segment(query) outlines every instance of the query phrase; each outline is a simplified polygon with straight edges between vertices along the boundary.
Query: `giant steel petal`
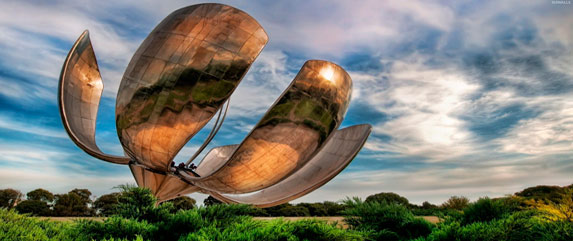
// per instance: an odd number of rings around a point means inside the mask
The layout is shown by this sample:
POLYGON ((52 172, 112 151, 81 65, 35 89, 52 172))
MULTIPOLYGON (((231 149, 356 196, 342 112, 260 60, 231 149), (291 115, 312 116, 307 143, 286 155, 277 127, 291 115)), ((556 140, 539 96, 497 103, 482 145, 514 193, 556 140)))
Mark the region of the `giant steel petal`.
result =
POLYGON ((307 194, 317 189, 325 184, 341 172, 353 159, 358 153, 367 139, 371 130, 371 126, 367 124, 362 124, 349 127, 336 131, 333 136, 319 153, 314 157, 302 168, 289 177, 274 185, 256 192, 245 194, 222 194, 215 192, 208 192, 214 197, 226 203, 236 203, 251 204, 258 207, 268 207, 282 204, 307 194))
POLYGON ((318 60, 310 60, 305 63, 291 84, 268 111, 226 162, 209 173, 198 167, 198 172, 202 173, 201 177, 196 177, 184 172, 180 173, 185 179, 206 190, 222 193, 246 193, 256 191, 270 186, 281 181, 305 165, 324 145, 341 123, 349 103, 352 87, 352 82, 350 77, 343 68, 331 62, 318 60))
POLYGON ((228 99, 268 40, 266 33, 256 20, 241 10, 226 5, 209 3, 194 5, 179 9, 168 16, 156 27, 142 43, 131 60, 125 72, 118 92, 116 106, 116 125, 120 141, 126 153, 137 163, 158 171, 167 171, 173 158, 190 139, 203 128, 228 99))
POLYGON ((96 59, 90 39, 88 31, 86 29, 75 43, 68 55, 63 66, 60 76, 58 98, 59 108, 64 127, 70 137, 75 144, 87 153, 99 159, 110 162, 120 164, 129 164, 130 158, 123 156, 116 156, 103 153, 96 144, 95 137, 95 127, 99 103, 103 89, 103 84, 96 59))

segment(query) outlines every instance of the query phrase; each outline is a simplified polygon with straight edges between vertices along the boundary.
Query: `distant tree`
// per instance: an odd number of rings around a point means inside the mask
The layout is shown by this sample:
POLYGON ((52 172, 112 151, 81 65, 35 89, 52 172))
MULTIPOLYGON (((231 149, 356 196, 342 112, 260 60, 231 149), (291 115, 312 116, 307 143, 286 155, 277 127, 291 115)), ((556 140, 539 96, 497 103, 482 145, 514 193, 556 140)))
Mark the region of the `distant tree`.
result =
POLYGON ((178 197, 167 202, 172 202, 175 209, 176 210, 187 210, 195 208, 196 200, 187 196, 181 196, 179 197, 178 197))
POLYGON ((327 209, 323 203, 300 203, 295 206, 305 207, 309 212, 310 216, 326 216, 329 214, 328 213, 327 209))
POLYGON ((303 216, 310 216, 310 212, 306 207, 302 206, 297 206, 289 205, 279 209, 280 216, 290 217, 303 216))
POLYGON ((207 206, 209 206, 217 204, 221 204, 224 203, 219 200, 211 196, 208 196, 204 201, 204 205, 207 206))
POLYGON ((424 209, 434 209, 438 207, 439 206, 429 203, 431 202, 426 201, 425 200, 422 204, 421 208, 424 209))
POLYGON ((342 213, 345 209, 346 208, 344 204, 339 203, 330 201, 326 201, 322 203, 325 207, 327 211, 327 216, 337 216, 342 215, 342 213))
POLYGON ((406 198, 399 195, 395 193, 389 192, 382 192, 384 193, 380 193, 368 196, 365 201, 366 202, 377 202, 381 203, 384 202, 389 204, 391 203, 400 204, 406 206, 410 203, 409 202, 406 198))
POLYGON ((270 216, 276 217, 279 216, 285 216, 281 213, 281 209, 285 208, 286 207, 293 206, 289 203, 284 203, 286 204, 282 204, 265 208, 262 209, 270 216))
POLYGON ((54 215, 61 216, 89 216, 93 215, 93 211, 88 205, 91 201, 88 197, 92 194, 86 189, 75 189, 65 194, 61 194, 55 195, 55 201, 53 209, 54 215))
POLYGON ((95 210, 99 215, 108 216, 112 215, 116 213, 117 206, 119 203, 119 197, 121 194, 117 192, 113 192, 115 193, 106 194, 101 196, 94 201, 94 206, 93 206, 95 210))
POLYGON ((90 196, 91 198, 92 193, 87 189, 73 189, 73 190, 69 192, 74 193, 78 195, 82 200, 83 201, 87 203, 91 203, 92 202, 90 196))
POLYGON ((27 195, 27 200, 40 201, 47 203, 53 202, 54 200, 54 195, 50 192, 44 189, 39 188, 29 192, 25 195, 27 195))
POLYGON ((285 203, 287 204, 276 205, 278 206, 269 207, 264 209, 269 215, 270 216, 278 217, 283 216, 289 217, 302 216, 310 216, 310 211, 304 206, 306 205, 293 205, 289 203, 285 203))
POLYGON ((445 202, 441 205, 442 208, 449 209, 461 210, 466 207, 467 207, 469 203, 469 199, 467 197, 461 196, 452 196, 445 202))
POLYGON ((46 202, 38 200, 26 200, 19 202, 15 209, 20 213, 23 214, 30 214, 36 216, 51 216, 52 212, 49 205, 46 202))
POLYGON ((0 207, 5 207, 3 208, 11 209, 17 205, 21 200, 23 195, 20 191, 12 189, 8 188, 10 189, 4 189, 0 190, 0 207))

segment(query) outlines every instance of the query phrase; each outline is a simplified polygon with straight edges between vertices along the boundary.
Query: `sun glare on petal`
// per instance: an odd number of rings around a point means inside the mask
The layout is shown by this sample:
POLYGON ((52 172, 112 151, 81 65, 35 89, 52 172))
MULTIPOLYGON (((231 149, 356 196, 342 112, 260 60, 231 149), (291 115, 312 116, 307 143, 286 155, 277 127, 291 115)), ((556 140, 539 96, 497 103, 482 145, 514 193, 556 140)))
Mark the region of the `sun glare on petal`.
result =
POLYGON ((322 68, 320 72, 320 75, 334 84, 335 83, 334 80, 333 76, 334 74, 334 70, 331 66, 327 66, 327 67, 322 68))

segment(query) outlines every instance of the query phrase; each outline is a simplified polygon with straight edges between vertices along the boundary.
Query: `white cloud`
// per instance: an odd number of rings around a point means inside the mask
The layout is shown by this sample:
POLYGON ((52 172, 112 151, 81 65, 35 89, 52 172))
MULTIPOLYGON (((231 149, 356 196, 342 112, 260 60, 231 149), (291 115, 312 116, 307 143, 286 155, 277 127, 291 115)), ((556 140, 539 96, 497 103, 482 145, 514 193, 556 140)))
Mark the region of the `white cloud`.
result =
POLYGON ((502 147, 502 151, 510 153, 518 153, 534 155, 547 156, 557 154, 569 154, 573 149, 573 97, 565 98, 560 96, 558 97, 540 97, 533 100, 528 100, 530 106, 537 106, 538 109, 544 109, 543 113, 535 118, 520 121, 518 125, 514 128, 503 138, 498 141, 502 147))
POLYGON ((470 104, 469 98, 479 87, 467 80, 467 76, 452 68, 431 68, 423 64, 424 56, 415 55, 410 58, 394 62, 386 77, 388 81, 384 87, 379 86, 373 90, 365 89, 361 90, 361 95, 373 108, 388 115, 395 117, 374 127, 374 132, 392 137, 392 141, 384 142, 372 139, 367 143, 366 148, 377 151, 383 151, 400 153, 406 156, 423 156, 437 161, 465 154, 472 149, 473 135, 467 130, 464 122, 459 118, 458 113, 470 104))
POLYGON ((6 116, 0 116, 0 128, 5 129, 12 131, 48 137, 61 138, 69 138, 63 129, 56 129, 40 125, 42 124, 38 121, 31 123, 24 121, 20 121, 16 120, 12 117, 6 116))

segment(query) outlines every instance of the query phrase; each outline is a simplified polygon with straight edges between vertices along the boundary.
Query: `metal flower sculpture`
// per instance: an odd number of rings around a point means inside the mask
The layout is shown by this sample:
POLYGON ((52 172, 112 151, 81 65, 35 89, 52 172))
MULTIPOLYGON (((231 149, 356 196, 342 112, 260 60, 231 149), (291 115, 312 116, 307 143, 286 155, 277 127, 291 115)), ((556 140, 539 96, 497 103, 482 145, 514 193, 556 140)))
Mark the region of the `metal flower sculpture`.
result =
POLYGON ((353 126, 338 130, 349 104, 352 86, 351 77, 339 66, 328 61, 312 60, 306 62, 290 85, 243 141, 239 144, 216 147, 209 151, 197 167, 191 163, 215 136, 225 117, 231 95, 268 40, 266 33, 256 20, 241 10, 221 4, 199 4, 177 10, 164 19, 143 42, 134 55, 125 72, 118 91, 116 106, 116 128, 126 156, 115 156, 103 153, 97 146, 95 140, 95 127, 97 112, 103 86, 95 55, 87 31, 82 34, 71 49, 62 69, 58 96, 63 124, 71 139, 84 151, 101 160, 129 166, 138 185, 150 188, 161 202, 192 192, 202 192, 228 203, 245 203, 263 207, 278 205, 302 196, 322 186, 344 169, 358 153, 369 135, 372 126, 366 124, 353 126), (173 165, 173 159, 180 149, 217 114, 215 125, 208 138, 191 159, 183 165, 173 165))

